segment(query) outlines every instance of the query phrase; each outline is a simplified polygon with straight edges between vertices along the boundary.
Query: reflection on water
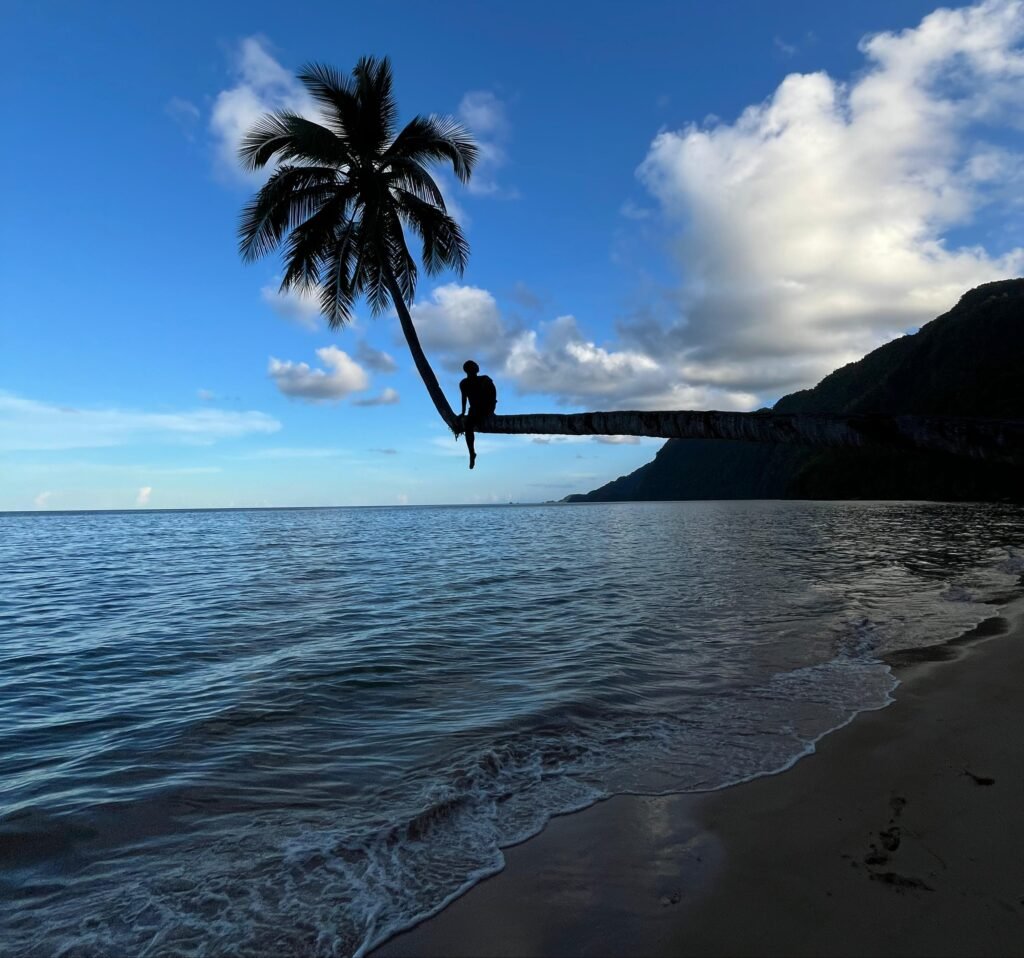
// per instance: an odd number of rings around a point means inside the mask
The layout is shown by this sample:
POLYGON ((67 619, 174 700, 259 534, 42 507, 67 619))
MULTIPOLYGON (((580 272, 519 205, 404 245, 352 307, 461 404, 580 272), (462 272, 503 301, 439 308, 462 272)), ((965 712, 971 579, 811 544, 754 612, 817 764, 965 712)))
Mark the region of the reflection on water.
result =
POLYGON ((0 937, 17 954, 348 954, 381 939, 502 866, 501 847, 537 831, 552 813, 585 806, 611 792, 707 789, 784 767, 858 709, 883 706, 894 684, 879 655, 950 638, 991 615, 1024 573, 1024 510, 1007 506, 859 503, 706 502, 502 508, 356 509, 0 516, 0 937))

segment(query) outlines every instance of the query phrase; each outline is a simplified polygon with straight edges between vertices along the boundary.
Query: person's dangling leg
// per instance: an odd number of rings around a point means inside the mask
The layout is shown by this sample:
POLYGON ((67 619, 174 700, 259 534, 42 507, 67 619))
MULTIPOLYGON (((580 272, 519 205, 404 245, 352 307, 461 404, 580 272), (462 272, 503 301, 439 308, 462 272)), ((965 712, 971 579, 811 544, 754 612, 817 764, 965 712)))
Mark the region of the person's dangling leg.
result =
POLYGON ((475 448, 475 436, 470 425, 467 425, 465 436, 470 459, 469 462, 469 468, 474 469, 476 457, 475 448))

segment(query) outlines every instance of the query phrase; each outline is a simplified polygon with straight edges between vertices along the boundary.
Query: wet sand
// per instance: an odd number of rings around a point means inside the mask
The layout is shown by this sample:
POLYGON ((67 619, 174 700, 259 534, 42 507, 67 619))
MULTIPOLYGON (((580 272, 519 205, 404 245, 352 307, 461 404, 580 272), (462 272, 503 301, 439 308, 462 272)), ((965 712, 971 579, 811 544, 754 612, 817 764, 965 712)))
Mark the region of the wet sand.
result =
POLYGON ((506 851, 507 867, 440 913, 372 953, 377 956, 706 955, 1024 955, 1024 620, 1019 612, 989 621, 963 640, 892 661, 902 683, 890 708, 864 714, 819 742, 816 752, 785 772, 705 795, 613 798, 581 813, 555 819, 538 837, 506 851))

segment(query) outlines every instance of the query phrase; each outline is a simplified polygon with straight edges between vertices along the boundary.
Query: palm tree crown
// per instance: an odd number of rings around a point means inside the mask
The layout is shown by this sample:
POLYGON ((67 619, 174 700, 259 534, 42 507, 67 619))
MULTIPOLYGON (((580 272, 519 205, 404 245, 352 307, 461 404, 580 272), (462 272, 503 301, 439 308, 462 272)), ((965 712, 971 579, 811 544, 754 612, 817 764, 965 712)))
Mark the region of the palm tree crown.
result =
POLYGON ((462 274, 470 249, 458 224, 448 214, 442 194, 426 167, 439 161, 450 161, 455 175, 464 183, 470 176, 479 152, 466 130, 450 118, 416 116, 395 136, 397 109, 392 90, 392 71, 388 58, 361 57, 349 78, 320 63, 304 67, 298 77, 321 108, 321 123, 287 110, 265 115, 246 136, 238 153, 247 169, 258 170, 274 160, 280 164, 244 210, 239 230, 241 256, 249 262, 285 246, 285 271, 280 289, 319 290, 321 310, 333 329, 350 321, 355 300, 364 295, 373 313, 381 313, 398 297, 411 303, 416 288, 417 266, 407 247, 405 229, 413 231, 422 241, 422 265, 430 275, 449 267, 462 274))

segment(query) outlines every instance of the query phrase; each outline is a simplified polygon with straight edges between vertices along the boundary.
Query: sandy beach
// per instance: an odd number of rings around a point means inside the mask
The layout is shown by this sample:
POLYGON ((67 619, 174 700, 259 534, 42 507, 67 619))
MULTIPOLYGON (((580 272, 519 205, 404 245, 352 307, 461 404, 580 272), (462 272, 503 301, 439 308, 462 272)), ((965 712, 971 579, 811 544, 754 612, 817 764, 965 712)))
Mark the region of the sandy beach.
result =
POLYGON ((891 707, 863 714, 819 742, 815 753, 784 772, 713 793, 662 797, 619 796, 578 814, 557 818, 536 838, 506 851, 507 867, 434 917, 376 950, 375 956, 446 955, 1024 955, 1024 822, 1020 816, 1024 785, 1021 685, 1024 674, 1024 620, 1017 605, 956 642, 891 661, 901 682, 891 707))

